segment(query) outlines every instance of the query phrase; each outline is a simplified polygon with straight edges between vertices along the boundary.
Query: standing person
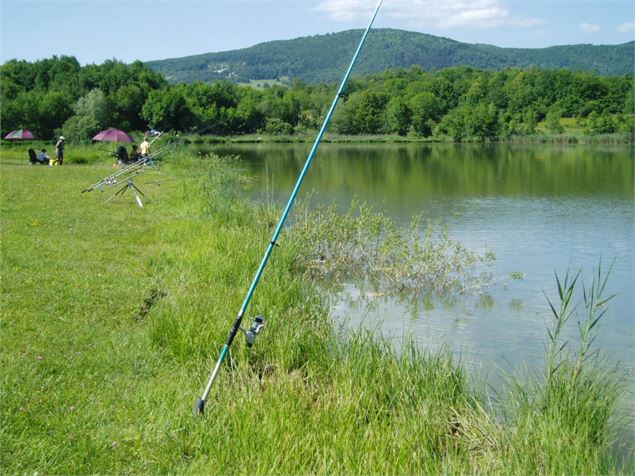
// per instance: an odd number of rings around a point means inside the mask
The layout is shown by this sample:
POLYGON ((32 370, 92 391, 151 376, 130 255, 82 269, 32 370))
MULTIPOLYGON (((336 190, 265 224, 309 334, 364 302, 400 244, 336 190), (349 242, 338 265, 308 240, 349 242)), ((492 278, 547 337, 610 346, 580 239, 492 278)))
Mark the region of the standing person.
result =
POLYGON ((151 151, 150 144, 147 139, 147 135, 144 135, 144 137, 143 141, 140 145, 140 151, 141 157, 145 158, 151 155, 151 151))
POLYGON ((64 153, 65 140, 64 136, 60 136, 58 142, 57 142, 55 147, 56 153, 56 157, 58 165, 63 165, 64 153))

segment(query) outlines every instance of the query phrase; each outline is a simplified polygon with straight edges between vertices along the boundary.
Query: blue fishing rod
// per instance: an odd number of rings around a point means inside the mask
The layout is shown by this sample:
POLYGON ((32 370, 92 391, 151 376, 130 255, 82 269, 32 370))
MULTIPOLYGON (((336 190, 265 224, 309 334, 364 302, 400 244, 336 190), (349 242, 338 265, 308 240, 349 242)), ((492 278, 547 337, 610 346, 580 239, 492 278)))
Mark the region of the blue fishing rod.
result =
MULTIPOLYGON (((242 330, 241 325, 245 313, 273 250, 304 179, 313 160, 339 100, 344 94, 344 89, 369 32, 378 12, 383 0, 379 0, 369 23, 362 37, 349 66, 342 80, 336 95, 318 134, 281 217, 242 305, 225 344, 222 349, 202 396, 196 401, 194 415, 200 415, 204 413, 205 403, 222 364, 228 355, 229 349, 238 331, 242 330)), ((264 326, 264 318, 256 317, 249 330, 245 331, 247 345, 251 346, 264 326)))

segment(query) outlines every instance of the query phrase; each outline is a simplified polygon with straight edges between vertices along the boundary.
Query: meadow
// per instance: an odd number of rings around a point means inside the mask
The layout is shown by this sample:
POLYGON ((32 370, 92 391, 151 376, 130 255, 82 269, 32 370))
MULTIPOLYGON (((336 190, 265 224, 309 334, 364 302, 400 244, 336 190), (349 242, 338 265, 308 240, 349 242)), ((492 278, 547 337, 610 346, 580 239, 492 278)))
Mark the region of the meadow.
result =
MULTIPOLYGON (((249 203, 242 194, 245 181, 228 158, 194 157, 183 150, 137 181, 146 194, 144 208, 138 208, 129 194, 105 204, 108 192, 80 193, 86 186, 113 172, 112 161, 88 148, 68 150, 68 165, 57 167, 27 166, 24 151, 16 147, 1 151, 2 269, 1 337, 2 341, 2 415, 0 472, 60 474, 115 473, 302 474, 632 474, 635 469, 628 442, 616 441, 621 422, 615 404, 625 391, 618 371, 606 368, 588 345, 577 350, 561 346, 557 336, 570 319, 580 283, 569 278, 560 282, 560 301, 552 303, 554 322, 546 338, 545 375, 510 375, 505 386, 492 394, 473 384, 459 362, 447 353, 429 353, 406 340, 398 351, 380 337, 363 331, 342 336, 331 322, 322 289, 297 256, 307 252, 308 225, 321 228, 320 215, 305 221, 301 231, 285 230, 250 306, 250 315, 264 314, 268 324, 252 349, 245 348, 238 338, 208 400, 205 417, 192 417, 193 409, 273 231, 279 211, 270 205, 249 203)), ((599 274, 592 300, 582 301, 584 342, 589 343, 607 298, 600 293, 605 274, 599 274)))

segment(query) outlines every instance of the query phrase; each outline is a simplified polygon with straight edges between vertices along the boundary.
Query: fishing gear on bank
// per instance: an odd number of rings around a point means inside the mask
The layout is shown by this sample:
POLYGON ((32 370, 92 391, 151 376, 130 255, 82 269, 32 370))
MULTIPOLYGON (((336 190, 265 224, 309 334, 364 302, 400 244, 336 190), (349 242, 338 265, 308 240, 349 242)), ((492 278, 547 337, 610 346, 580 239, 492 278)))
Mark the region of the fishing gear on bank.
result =
POLYGON ((368 25, 361 38, 357 48, 335 96, 306 161, 279 221, 242 305, 231 329, 227 340, 213 369, 203 393, 195 402, 194 415, 203 415, 207 399, 223 362, 226 358, 237 333, 241 330, 245 334, 248 346, 251 347, 264 326, 265 322, 263 317, 259 316, 254 319, 249 330, 244 330, 241 325, 249 304, 270 257, 304 179, 313 160, 339 100, 344 94, 346 84, 362 49, 368 34, 377 15, 383 0, 379 0, 368 25))

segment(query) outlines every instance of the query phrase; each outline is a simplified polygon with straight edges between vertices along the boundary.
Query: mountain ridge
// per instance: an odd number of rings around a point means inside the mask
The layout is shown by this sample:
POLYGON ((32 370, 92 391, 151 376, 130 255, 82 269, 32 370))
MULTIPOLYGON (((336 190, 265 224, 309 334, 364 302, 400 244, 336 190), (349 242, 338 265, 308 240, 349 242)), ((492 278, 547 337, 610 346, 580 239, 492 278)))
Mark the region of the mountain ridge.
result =
MULTIPOLYGON (((410 31, 383 28, 374 30, 369 37, 356 68, 356 74, 373 74, 389 69, 416 65, 426 70, 435 70, 456 66, 466 66, 489 70, 498 70, 510 67, 552 69, 588 70, 599 74, 613 76, 633 73, 633 56, 635 41, 614 45, 594 45, 590 44, 556 45, 543 48, 510 48, 480 43, 470 44, 448 38, 410 31)), ((170 83, 183 82, 223 80, 238 82, 273 79, 287 81, 291 78, 299 78, 308 83, 337 82, 357 46, 362 30, 356 29, 284 40, 274 40, 235 50, 194 55, 145 62, 154 70, 162 73, 170 83)))

